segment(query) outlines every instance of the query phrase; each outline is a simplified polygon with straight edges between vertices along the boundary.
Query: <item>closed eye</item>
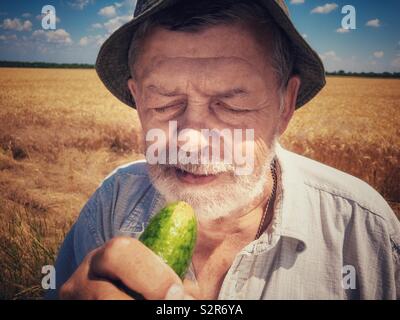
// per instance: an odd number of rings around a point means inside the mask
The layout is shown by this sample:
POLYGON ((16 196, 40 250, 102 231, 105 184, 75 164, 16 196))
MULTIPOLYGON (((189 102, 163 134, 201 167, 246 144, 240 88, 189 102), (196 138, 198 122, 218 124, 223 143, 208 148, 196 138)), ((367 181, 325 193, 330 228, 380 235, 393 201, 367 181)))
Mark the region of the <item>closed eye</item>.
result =
POLYGON ((154 111, 160 114, 164 114, 168 112, 173 112, 178 110, 183 107, 184 107, 184 103, 179 103, 171 105, 170 105, 153 108, 154 111))
POLYGON ((221 108, 225 111, 227 111, 231 113, 237 113, 235 114, 241 113, 245 113, 253 111, 254 110, 244 109, 236 109, 231 107, 224 103, 220 101, 216 101, 215 103, 214 101, 214 106, 220 108, 221 108))
POLYGON ((224 108, 228 111, 234 113, 245 113, 250 112, 253 110, 244 109, 240 109, 224 108))

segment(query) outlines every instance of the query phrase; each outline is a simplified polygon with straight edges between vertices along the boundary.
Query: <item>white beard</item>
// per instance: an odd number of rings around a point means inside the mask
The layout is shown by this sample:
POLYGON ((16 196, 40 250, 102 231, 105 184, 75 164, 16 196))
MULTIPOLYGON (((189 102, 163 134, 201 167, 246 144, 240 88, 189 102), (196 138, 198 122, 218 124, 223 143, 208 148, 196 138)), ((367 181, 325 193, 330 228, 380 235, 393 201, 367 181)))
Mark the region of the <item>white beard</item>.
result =
MULTIPOLYGON (((256 166, 253 175, 234 175, 231 168, 215 180, 205 185, 191 185, 180 182, 173 172, 165 169, 164 165, 149 165, 149 174, 154 186, 165 199, 167 203, 177 201, 185 201, 193 207, 198 219, 209 220, 214 220, 225 217, 250 206, 256 198, 261 198, 265 192, 265 188, 270 178, 269 174, 271 163, 275 155, 275 148, 276 138, 270 145, 270 154, 264 158, 257 171, 256 166)), ((201 164, 196 167, 201 168, 201 164)))

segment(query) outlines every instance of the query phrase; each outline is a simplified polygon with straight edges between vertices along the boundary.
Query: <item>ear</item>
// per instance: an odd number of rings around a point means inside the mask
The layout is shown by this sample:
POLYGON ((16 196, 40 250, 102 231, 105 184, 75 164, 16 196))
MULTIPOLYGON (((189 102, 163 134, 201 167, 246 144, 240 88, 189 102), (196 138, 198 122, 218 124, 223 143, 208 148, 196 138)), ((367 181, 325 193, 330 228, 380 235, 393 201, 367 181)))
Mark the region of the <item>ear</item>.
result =
POLYGON ((134 79, 130 78, 129 78, 127 82, 127 85, 129 89, 132 96, 135 100, 136 102, 137 92, 137 83, 134 79))
POLYGON ((279 116, 280 120, 278 129, 279 135, 282 135, 285 131, 292 117, 295 110, 298 92, 300 87, 301 81, 299 75, 294 75, 289 79, 287 87, 283 95, 283 106, 279 116))

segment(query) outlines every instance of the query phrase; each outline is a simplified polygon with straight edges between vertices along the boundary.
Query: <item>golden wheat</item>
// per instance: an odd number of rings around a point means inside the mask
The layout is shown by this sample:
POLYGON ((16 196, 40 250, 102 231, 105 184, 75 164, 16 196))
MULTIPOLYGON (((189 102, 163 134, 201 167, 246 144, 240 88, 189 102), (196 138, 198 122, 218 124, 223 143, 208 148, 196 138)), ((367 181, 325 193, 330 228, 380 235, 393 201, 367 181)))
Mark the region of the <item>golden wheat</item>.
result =
MULTIPOLYGON (((93 70, 37 69, 5 69, 0 69, 0 264, 2 271, 0 278, 0 298, 39 298, 42 293, 40 286, 41 266, 52 263, 61 241, 84 204, 104 177, 118 165, 144 157, 138 148, 139 122, 135 111, 123 105, 104 88, 93 70)), ((297 112, 281 142, 287 148, 323 162, 359 177, 369 183, 386 197, 396 212, 400 214, 400 168, 400 135, 399 122, 400 81, 352 78, 333 78, 328 78, 327 86, 317 98, 297 112)))

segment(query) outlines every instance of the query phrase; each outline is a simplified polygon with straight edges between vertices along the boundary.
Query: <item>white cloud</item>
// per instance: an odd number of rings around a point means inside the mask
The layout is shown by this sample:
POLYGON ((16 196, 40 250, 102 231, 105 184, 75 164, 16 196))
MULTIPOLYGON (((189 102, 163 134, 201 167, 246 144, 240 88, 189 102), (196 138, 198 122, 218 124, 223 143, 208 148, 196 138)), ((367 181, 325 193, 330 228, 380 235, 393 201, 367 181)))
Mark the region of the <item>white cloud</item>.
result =
POLYGON ((366 26, 373 27, 380 27, 380 20, 376 18, 376 19, 369 20, 366 24, 366 26))
POLYGON ((104 24, 105 29, 110 33, 111 33, 117 29, 121 26, 126 23, 132 19, 132 17, 128 15, 124 15, 126 16, 118 16, 109 20, 106 22, 104 24))
POLYGON ((40 46, 36 49, 42 54, 46 54, 48 52, 48 48, 44 46, 40 46))
POLYGON ((98 11, 98 14, 105 17, 110 18, 115 17, 117 15, 116 8, 115 6, 111 5, 110 6, 104 7, 98 11))
POLYGON ((3 22, 1 26, 4 29, 8 30, 25 31, 31 31, 32 27, 32 23, 28 20, 25 20, 23 23, 20 19, 16 18, 12 19, 6 18, 8 19, 3 20, 3 22))
POLYGON ((25 18, 27 18, 31 17, 31 14, 29 13, 23 13, 21 16, 25 18))
POLYGON ((88 45, 89 41, 89 39, 86 35, 85 37, 82 37, 79 42, 79 44, 80 46, 84 46, 88 45))
POLYGON ((302 4, 306 1, 304 0, 291 0, 290 3, 293 4, 302 4))
POLYGON ((341 58, 337 56, 336 52, 332 50, 330 51, 328 51, 322 54, 320 54, 320 58, 324 61, 330 60, 337 61, 341 61, 341 58))
POLYGON ((374 57, 378 58, 382 58, 384 56, 384 52, 382 51, 377 51, 373 53, 374 57))
POLYGON ((308 37, 308 35, 306 34, 302 34, 302 37, 305 39, 309 38, 308 37))
POLYGON ((348 29, 343 28, 340 28, 336 29, 337 34, 338 33, 342 33, 341 34, 350 32, 350 30, 348 29))
POLYGON ((335 3, 328 3, 322 6, 319 6, 315 8, 310 12, 312 13, 323 14, 327 14, 336 9, 339 6, 335 3))
POLYGON ((86 46, 96 44, 94 45, 101 46, 106 39, 107 39, 107 35, 97 35, 95 36, 86 36, 81 38, 79 42, 79 45, 82 46, 86 46))
POLYGON ((76 0, 72 1, 69 1, 68 4, 72 7, 79 10, 82 10, 89 4, 90 0, 76 0))
POLYGON ((14 34, 10 35, 0 35, 0 41, 16 40, 17 40, 17 36, 14 34))
POLYGON ((37 30, 32 33, 32 38, 40 40, 43 40, 49 43, 64 44, 71 44, 72 42, 72 38, 71 40, 70 34, 63 29, 58 29, 54 31, 51 31, 37 30))
POLYGON ((120 3, 121 5, 122 8, 123 6, 124 14, 129 14, 131 17, 133 14, 134 10, 136 6, 137 0, 125 0, 120 3))
POLYGON ((103 27, 104 26, 100 23, 94 23, 93 25, 92 23, 92 28, 97 29, 102 29, 103 27))
POLYGON ((353 62, 350 58, 345 60, 338 56, 335 51, 331 50, 320 54, 320 57, 323 62, 325 68, 328 72, 329 71, 348 70, 350 65, 354 65, 354 60, 353 62))

